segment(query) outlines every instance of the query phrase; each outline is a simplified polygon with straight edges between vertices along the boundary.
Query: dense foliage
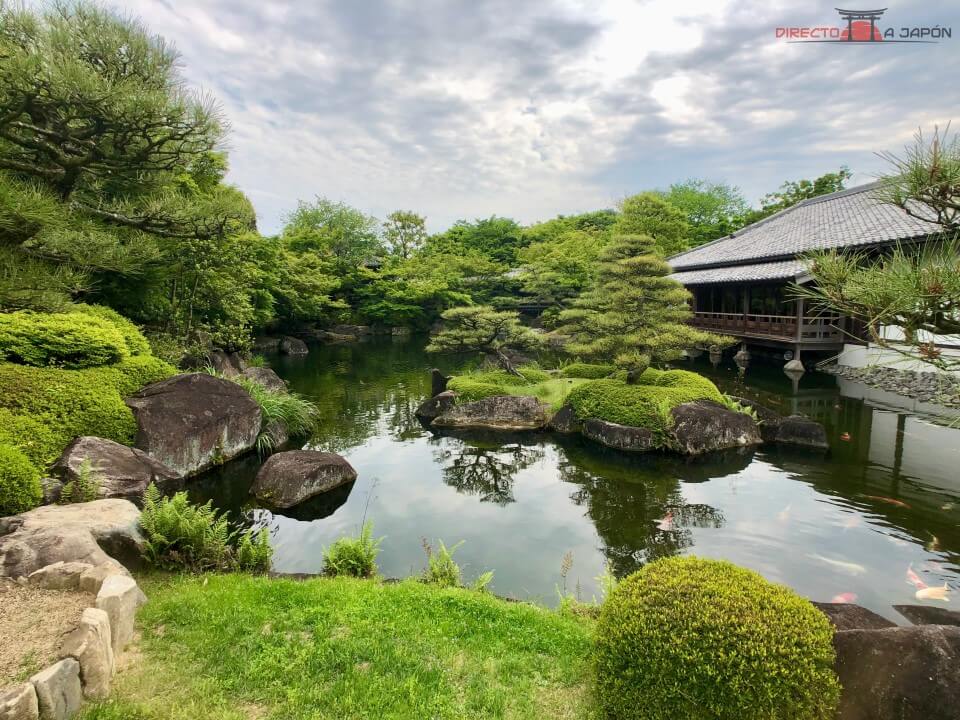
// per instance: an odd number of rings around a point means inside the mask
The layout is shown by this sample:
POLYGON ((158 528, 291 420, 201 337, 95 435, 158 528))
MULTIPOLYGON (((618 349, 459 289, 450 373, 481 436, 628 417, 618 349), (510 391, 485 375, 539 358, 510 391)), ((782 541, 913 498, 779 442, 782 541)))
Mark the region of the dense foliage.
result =
POLYGON ((376 558, 379 553, 382 539, 375 539, 372 534, 372 523, 368 521, 363 524, 359 537, 348 536, 341 537, 323 551, 323 573, 328 576, 347 576, 361 578, 369 578, 375 576, 377 572, 376 558))
POLYGON ((231 529, 227 516, 218 514, 211 504, 197 505, 190 502, 185 492, 176 493, 173 497, 163 497, 152 483, 145 492, 140 524, 144 537, 144 557, 151 565, 170 570, 208 571, 213 570, 241 570, 253 572, 265 572, 269 569, 273 552, 268 529, 239 531, 231 529))
POLYGON ((598 364, 594 364, 579 362, 575 362, 566 365, 560 369, 562 377, 574 378, 597 379, 605 378, 614 373, 616 369, 614 365, 598 364))
POLYGON ((316 427, 317 407, 310 401, 295 393, 285 390, 268 389, 259 383, 242 376, 231 378, 245 389, 261 408, 262 428, 257 440, 257 449, 262 452, 272 451, 288 439, 307 437, 316 427))
POLYGON ((595 657, 598 701, 603 715, 612 720, 698 720, 707 717, 717 720, 820 720, 834 716, 840 687, 833 671, 833 629, 826 617, 807 601, 785 587, 768 582, 758 574, 725 562, 686 557, 655 561, 619 583, 602 608, 596 634, 595 657))
POLYGON ((0 443, 0 517, 20 513, 31 509, 40 503, 42 496, 39 471, 22 451, 10 445, 0 443))

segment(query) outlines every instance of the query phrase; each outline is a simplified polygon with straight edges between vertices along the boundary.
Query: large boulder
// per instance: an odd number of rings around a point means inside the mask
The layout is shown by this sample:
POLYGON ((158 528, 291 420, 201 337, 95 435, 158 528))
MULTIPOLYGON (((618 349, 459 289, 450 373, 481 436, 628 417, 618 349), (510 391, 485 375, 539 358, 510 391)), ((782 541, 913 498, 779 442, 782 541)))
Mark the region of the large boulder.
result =
POLYGON ((566 404, 551 417, 548 423, 548 428, 553 431, 563 434, 570 434, 582 431, 582 423, 571 405, 566 404))
POLYGON ((270 368, 264 367, 248 367, 242 373, 243 376, 252 381, 257 383, 267 389, 278 392, 282 392, 287 390, 287 383, 277 375, 275 371, 270 368))
POLYGON ((908 620, 915 625, 931 625, 960 626, 960 612, 938 607, 915 605, 893 605, 894 609, 908 620))
POLYGON ((447 428, 477 428, 499 430, 536 430, 545 427, 548 418, 547 413, 548 406, 533 397, 525 396, 493 396, 476 401, 454 406, 433 420, 432 426, 447 428))
POLYGON ((669 434, 669 443, 672 448, 684 454, 695 455, 721 450, 761 444, 762 440, 757 424, 749 415, 731 410, 715 402, 704 400, 700 400, 679 405, 671 410, 672 424, 669 434))
POLYGON ((144 542, 139 530, 140 512, 132 502, 120 499, 106 499, 92 502, 59 506, 44 506, 20 515, 0 519, 0 575, 12 577, 25 577, 42 568, 60 562, 68 563, 79 562, 94 566, 123 564, 130 568, 139 566, 144 542))
POLYGON ((776 436, 782 416, 777 412, 751 399, 735 396, 730 396, 731 399, 737 402, 742 406, 751 410, 755 413, 762 439, 764 443, 772 442, 776 442, 776 436))
POLYGON ((182 477, 191 476, 252 449, 261 429, 261 411, 259 406, 245 390, 235 383, 205 374, 197 373, 180 375, 147 386, 125 401, 136 417, 138 428, 135 445, 182 477))
POLYGON ((229 353, 221 350, 217 350, 209 353, 207 357, 209 364, 219 373, 225 377, 230 378, 234 377, 242 373, 246 368, 246 364, 241 355, 235 352, 229 353))
POLYGON ((64 483, 77 480, 85 461, 89 463, 98 485, 98 498, 121 498, 139 500, 150 483, 166 486, 176 483, 177 474, 141 450, 122 445, 111 440, 88 436, 74 438, 51 469, 64 483))
POLYGON ((415 412, 415 416, 425 421, 430 421, 450 410, 455 406, 456 394, 451 391, 443 391, 422 403, 415 412))
POLYGON ((250 491, 258 498, 276 508, 290 508, 318 495, 355 480, 358 474, 347 460, 335 453, 302 450, 277 453, 271 456, 260 469, 250 491))
POLYGON ((855 630, 836 632, 834 642, 837 653, 836 669, 842 689, 839 717, 843 720, 956 720, 960 708, 960 627, 928 626, 900 627, 876 630, 855 630))
POLYGON ((286 336, 280 340, 279 349, 282 354, 296 356, 308 355, 309 351, 308 347, 304 341, 294 337, 286 336))
POLYGON ((838 631, 881 629, 896 627, 896 624, 874 612, 853 603, 824 603, 814 602, 813 605, 823 612, 838 631))
POLYGON ((583 436, 609 447, 630 452, 644 452, 654 449, 657 443, 653 432, 645 428, 621 425, 593 418, 585 420, 582 424, 581 432, 583 436))
POLYGON ((820 423, 799 415, 793 415, 780 419, 776 424, 776 432, 772 439, 779 444, 796 446, 821 450, 830 449, 825 429, 820 423))
POLYGON ((373 330, 370 326, 364 325, 338 324, 328 329, 331 332, 340 335, 347 335, 357 337, 373 334, 373 330))
POLYGON ((431 393, 434 397, 446 391, 451 376, 444 375, 439 369, 435 368, 430 370, 431 386, 431 393))

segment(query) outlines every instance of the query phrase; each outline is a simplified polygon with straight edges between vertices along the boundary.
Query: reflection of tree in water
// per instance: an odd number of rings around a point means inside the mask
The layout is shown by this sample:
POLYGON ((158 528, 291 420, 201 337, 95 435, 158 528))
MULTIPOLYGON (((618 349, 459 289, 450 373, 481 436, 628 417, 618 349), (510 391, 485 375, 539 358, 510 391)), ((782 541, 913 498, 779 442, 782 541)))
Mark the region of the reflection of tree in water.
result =
POLYGON ((442 439, 443 445, 434 451, 435 460, 443 466, 444 482, 461 493, 478 495, 481 501, 504 505, 514 502, 513 483, 515 474, 543 458, 544 452, 538 447, 517 443, 500 444, 493 442, 461 442, 449 439, 442 439))
POLYGON ((563 480, 581 486, 571 495, 574 502, 585 508, 603 542, 602 550, 611 564, 615 575, 622 577, 640 568, 645 562, 678 554, 693 544, 692 527, 721 527, 725 521, 720 511, 707 505, 685 503, 673 459, 661 455, 633 456, 607 451, 580 443, 564 443, 560 470, 563 480))

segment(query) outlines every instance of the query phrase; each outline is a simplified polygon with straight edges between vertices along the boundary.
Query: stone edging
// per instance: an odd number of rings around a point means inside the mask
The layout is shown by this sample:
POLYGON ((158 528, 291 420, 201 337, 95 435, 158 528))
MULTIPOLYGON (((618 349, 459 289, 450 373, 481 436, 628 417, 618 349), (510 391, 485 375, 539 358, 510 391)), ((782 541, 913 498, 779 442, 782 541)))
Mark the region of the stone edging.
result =
POLYGON ((67 720, 79 711, 83 699, 98 700, 108 697, 116 659, 133 638, 136 611, 147 599, 135 581, 119 564, 92 565, 80 562, 58 562, 31 573, 25 580, 36 587, 59 590, 79 590, 96 594, 95 604, 83 611, 79 625, 63 637, 59 652, 61 659, 33 676, 26 682, 5 689, 0 696, 0 720, 67 720))

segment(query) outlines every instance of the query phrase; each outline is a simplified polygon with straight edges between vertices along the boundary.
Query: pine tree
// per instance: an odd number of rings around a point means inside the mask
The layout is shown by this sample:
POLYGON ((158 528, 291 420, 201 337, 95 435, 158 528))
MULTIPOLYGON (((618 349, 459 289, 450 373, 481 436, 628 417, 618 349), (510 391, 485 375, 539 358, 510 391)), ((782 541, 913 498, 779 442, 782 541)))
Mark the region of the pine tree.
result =
POLYGON ((573 302, 571 307, 561 313, 559 333, 569 337, 567 351, 575 356, 611 361, 628 371, 628 379, 634 380, 652 363, 663 363, 680 358, 682 350, 732 344, 730 339, 697 330, 686 323, 692 315, 688 305, 689 293, 677 282, 668 278, 671 268, 657 253, 655 241, 649 235, 619 235, 601 253, 597 278, 592 287, 573 302))
POLYGON ((517 313, 512 311, 497 311, 489 306, 465 306, 450 309, 443 313, 444 328, 432 338, 426 349, 433 353, 488 353, 494 355, 503 369, 511 374, 520 375, 507 353, 536 350, 542 343, 536 331, 521 324, 517 313))

